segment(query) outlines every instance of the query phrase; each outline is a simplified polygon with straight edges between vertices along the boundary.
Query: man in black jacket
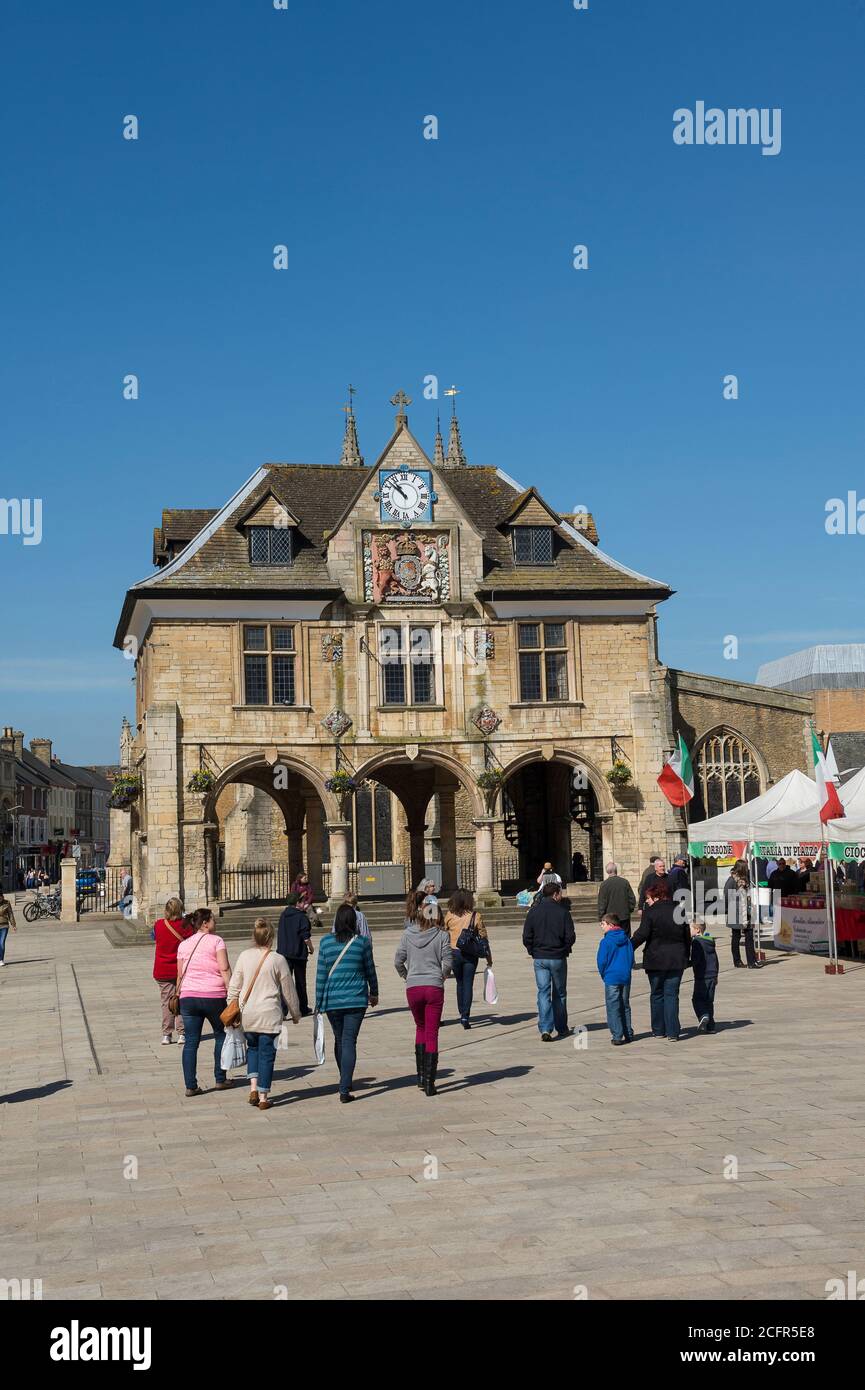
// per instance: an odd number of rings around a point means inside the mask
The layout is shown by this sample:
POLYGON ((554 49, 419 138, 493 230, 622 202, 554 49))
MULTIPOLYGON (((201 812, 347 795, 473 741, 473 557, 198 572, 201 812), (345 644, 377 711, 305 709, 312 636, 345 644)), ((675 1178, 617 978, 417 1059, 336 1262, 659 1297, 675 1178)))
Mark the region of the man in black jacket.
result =
POLYGON ((631 916, 636 906, 636 897, 628 880, 619 875, 617 863, 611 862, 606 865, 607 876, 598 893, 598 917, 599 921, 608 915, 615 917, 627 937, 631 937, 631 916))
POLYGON ((662 883, 667 885, 667 876, 665 864, 663 858, 657 856, 653 861, 649 869, 644 875, 641 882, 638 900, 638 906, 641 911, 646 905, 646 897, 648 892, 662 883))
POLYGON ((287 898, 287 905, 280 916, 277 934, 277 952, 286 959, 296 987, 301 1016, 307 1016, 313 1012, 309 1007, 306 983, 307 962, 314 950, 311 939, 311 925, 308 915, 298 908, 299 895, 291 892, 287 898))
POLYGON ((561 884, 544 883, 541 896, 527 913, 522 934, 523 943, 533 960, 538 1002, 538 1025, 542 1042, 551 1041, 553 1026, 559 1039, 570 1033, 567 1018, 567 960, 575 941, 575 931, 569 905, 562 900, 561 884))

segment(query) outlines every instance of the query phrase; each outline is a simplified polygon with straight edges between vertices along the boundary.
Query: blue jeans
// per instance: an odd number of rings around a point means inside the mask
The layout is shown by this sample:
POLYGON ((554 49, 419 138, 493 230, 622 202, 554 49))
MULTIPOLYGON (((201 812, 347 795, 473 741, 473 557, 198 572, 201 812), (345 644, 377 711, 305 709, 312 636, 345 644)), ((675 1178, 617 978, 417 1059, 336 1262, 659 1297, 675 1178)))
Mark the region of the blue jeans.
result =
POLYGON ((9 928, 5 926, 0 928, 0 961, 5 960, 5 953, 6 941, 9 929, 9 928))
POLYGON ((463 954, 460 950, 453 948, 452 953, 452 968, 456 983, 456 991, 459 1016, 461 1020, 469 1020, 473 998, 473 986, 478 963, 477 959, 463 954))
POLYGON ((630 995, 630 981, 624 984, 604 984, 607 1021, 613 1038, 617 1040, 633 1037, 633 1032, 629 999, 630 995))
POLYGON ((710 1029, 714 1029, 714 998, 717 981, 717 977, 709 979, 703 978, 699 979, 695 978, 693 986, 692 1002, 696 1016, 700 1020, 704 1017, 708 1017, 710 1029))
POLYGON ((226 1029, 219 1018, 226 1005, 226 998, 182 997, 180 1002, 185 1034, 182 1055, 183 1072, 186 1089, 197 1088, 197 1057, 204 1021, 210 1022, 214 1035, 214 1075, 217 1082, 226 1081, 226 1073, 221 1067, 221 1053, 226 1029))
POLYGON ((366 1012, 365 1007, 327 1011, 327 1017, 334 1033, 334 1055, 340 1073, 339 1086, 340 1094, 347 1094, 351 1089, 357 1054, 357 1038, 366 1012))
POLYGON ((247 1073, 249 1077, 258 1077, 258 1091, 270 1092, 272 1083, 276 1052, 276 1044, 280 1034, 245 1032, 247 1047, 247 1073))
POLYGON ((550 959, 534 958, 533 963, 537 991, 538 1025, 540 1033, 563 1032, 567 1031, 567 959, 550 959))
POLYGON ((650 1012, 652 1035, 677 1039, 680 1031, 679 1010, 679 992, 683 971, 668 971, 648 971, 650 987, 650 1012))

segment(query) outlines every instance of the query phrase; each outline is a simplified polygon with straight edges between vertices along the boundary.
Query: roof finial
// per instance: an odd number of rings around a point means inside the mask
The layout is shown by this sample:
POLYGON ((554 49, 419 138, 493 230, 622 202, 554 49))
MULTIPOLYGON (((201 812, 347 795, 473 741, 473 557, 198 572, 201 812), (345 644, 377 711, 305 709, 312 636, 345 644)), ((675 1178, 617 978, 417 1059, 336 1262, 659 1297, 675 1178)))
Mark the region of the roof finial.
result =
POLYGON ((434 453, 434 457, 433 461, 436 468, 442 468, 446 466, 443 445, 443 441, 440 429, 440 416, 437 411, 437 428, 435 438, 434 453))
POLYGON ((364 459, 360 453, 357 434, 356 421, 353 410, 353 398, 357 391, 350 383, 348 388, 349 398, 349 405, 343 407, 346 417, 344 436, 340 464, 343 466, 364 467, 364 459))
POLYGON ((452 413, 450 425, 449 441, 446 462, 446 466, 450 467, 465 466, 467 461, 462 445, 458 420, 456 415, 455 400, 456 395, 460 393, 456 385, 445 389, 444 394, 451 397, 452 403, 452 413))
POLYGON ((398 428, 406 426, 408 418, 406 413, 404 407, 412 403, 412 401, 401 388, 391 399, 391 404, 397 406, 398 410, 396 418, 396 424, 398 428))

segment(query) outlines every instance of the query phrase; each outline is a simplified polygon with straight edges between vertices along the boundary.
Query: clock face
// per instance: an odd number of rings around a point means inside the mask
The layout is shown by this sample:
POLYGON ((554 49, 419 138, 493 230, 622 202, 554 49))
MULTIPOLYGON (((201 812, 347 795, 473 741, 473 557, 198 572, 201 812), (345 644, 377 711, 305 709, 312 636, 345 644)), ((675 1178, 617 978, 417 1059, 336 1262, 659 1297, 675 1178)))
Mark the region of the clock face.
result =
POLYGON ((428 479, 418 472, 406 469, 388 474, 382 481, 380 488, 382 519, 390 519, 404 523, 413 521, 423 517, 431 519, 431 507, 432 497, 428 479))

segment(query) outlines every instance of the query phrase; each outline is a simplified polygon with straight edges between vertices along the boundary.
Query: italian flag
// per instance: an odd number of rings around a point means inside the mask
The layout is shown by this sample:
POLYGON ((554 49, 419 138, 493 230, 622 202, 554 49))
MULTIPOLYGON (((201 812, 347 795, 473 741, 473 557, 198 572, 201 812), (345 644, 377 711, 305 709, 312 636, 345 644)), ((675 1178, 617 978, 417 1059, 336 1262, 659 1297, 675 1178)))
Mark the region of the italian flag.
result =
POLYGON ((819 819, 824 823, 831 819, 844 817, 845 813, 823 751, 816 733, 812 729, 812 742, 818 798, 819 819))
POLYGON ((671 804, 678 807, 685 806, 694 794, 694 781, 691 760, 688 750, 680 733, 678 737, 678 747, 665 765, 657 781, 663 793, 671 804))

